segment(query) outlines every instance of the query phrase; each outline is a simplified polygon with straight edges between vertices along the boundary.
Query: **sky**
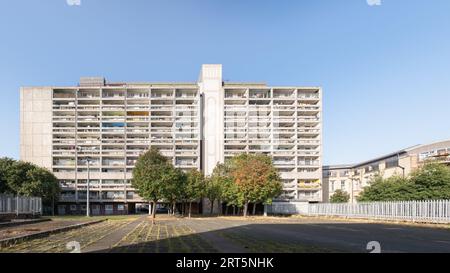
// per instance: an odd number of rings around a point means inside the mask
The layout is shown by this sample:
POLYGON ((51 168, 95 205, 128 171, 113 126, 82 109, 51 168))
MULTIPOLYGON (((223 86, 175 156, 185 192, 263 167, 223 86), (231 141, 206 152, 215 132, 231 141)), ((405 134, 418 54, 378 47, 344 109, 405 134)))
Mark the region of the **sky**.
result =
POLYGON ((76 85, 82 76, 104 76, 109 81, 160 81, 193 82, 197 80, 201 63, 223 63, 224 79, 231 81, 262 81, 272 85, 322 86, 323 90, 323 146, 324 164, 355 163, 411 146, 450 138, 450 0, 185 0, 0 0, 0 121, 3 126, 0 135, 0 155, 19 159, 19 86, 76 85))

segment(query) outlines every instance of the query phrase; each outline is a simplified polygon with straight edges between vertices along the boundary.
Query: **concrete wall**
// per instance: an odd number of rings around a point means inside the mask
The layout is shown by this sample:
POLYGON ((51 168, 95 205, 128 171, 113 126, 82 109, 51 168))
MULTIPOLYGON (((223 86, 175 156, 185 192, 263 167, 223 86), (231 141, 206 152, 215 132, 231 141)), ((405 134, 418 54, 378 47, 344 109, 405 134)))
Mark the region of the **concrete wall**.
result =
POLYGON ((222 85, 222 65, 203 65, 199 80, 200 91, 203 95, 203 126, 204 156, 204 164, 203 166, 205 175, 210 175, 218 162, 224 162, 224 115, 223 111, 224 107, 224 91, 222 85))
POLYGON ((21 160, 33 163, 46 168, 51 169, 52 165, 52 114, 52 88, 21 88, 20 93, 20 154, 21 160))

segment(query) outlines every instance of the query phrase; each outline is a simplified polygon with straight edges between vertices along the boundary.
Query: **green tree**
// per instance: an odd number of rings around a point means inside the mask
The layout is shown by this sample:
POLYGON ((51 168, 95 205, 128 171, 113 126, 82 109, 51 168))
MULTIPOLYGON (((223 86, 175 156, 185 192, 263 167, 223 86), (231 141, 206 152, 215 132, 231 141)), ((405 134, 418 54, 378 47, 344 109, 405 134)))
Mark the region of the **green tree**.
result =
POLYGON ((0 193, 10 193, 11 189, 9 187, 8 182, 9 174, 11 171, 15 162, 17 162, 15 160, 8 158, 1 158, 0 161, 0 193))
MULTIPOLYGON (((226 204, 226 209, 225 213, 227 216, 229 207, 233 207, 233 209, 238 208, 242 208, 244 204, 244 197, 241 191, 239 191, 238 185, 235 183, 231 177, 224 177, 224 179, 222 182, 222 199, 226 204)), ((234 214, 235 210, 233 210, 234 214)))
POLYGON ((413 192, 412 199, 417 200, 427 200, 450 199, 450 168, 442 164, 436 163, 428 163, 421 168, 417 170, 412 173, 409 179, 410 182, 413 186, 413 192))
POLYGON ((20 191, 22 195, 29 196, 37 196, 41 197, 44 204, 52 204, 53 207, 55 202, 58 200, 60 192, 60 188, 58 180, 51 172, 45 169, 41 168, 33 168, 27 172, 27 178, 28 182, 23 184, 20 191))
POLYGON ((167 189, 173 178, 174 173, 173 170, 173 165, 169 162, 167 158, 160 154, 160 153, 156 148, 152 147, 151 149, 139 157, 133 170, 133 175, 132 184, 142 198, 147 201, 152 202, 153 206, 152 213, 152 223, 154 223, 157 202, 167 196, 167 189))
MULTIPOLYGON (((271 205, 274 198, 278 196, 282 193, 282 184, 280 178, 278 177, 277 179, 273 179, 269 180, 262 186, 260 194, 260 199, 256 202, 260 202, 265 205, 271 205)), ((255 212, 256 206, 253 206, 253 215, 255 215, 255 212)))
POLYGON ((363 192, 359 196, 357 200, 361 202, 384 201, 405 201, 412 200, 414 195, 414 186, 409 180, 399 176, 394 176, 384 179, 379 175, 377 175, 369 182, 369 186, 364 188, 363 192))
POLYGON ((30 182, 27 177, 27 173, 37 167, 32 164, 27 162, 19 161, 15 161, 10 168, 7 173, 7 178, 6 176, 8 188, 9 193, 24 195, 28 193, 24 185, 30 182))
POLYGON ((0 193, 15 194, 26 196, 30 196, 41 197, 44 204, 53 206, 54 202, 59 198, 60 190, 58 180, 51 172, 46 169, 27 162, 17 161, 7 158, 2 158, 0 161, 0 193))
POLYGON ((280 194, 282 189, 281 180, 278 171, 273 165, 271 157, 263 154, 242 154, 236 156, 231 159, 231 175, 238 188, 239 192, 242 193, 244 208, 244 217, 246 217, 249 203, 257 203, 261 202, 268 203, 272 202, 272 199, 280 194))
POLYGON ((210 179, 214 181, 213 186, 213 192, 215 196, 219 202, 220 208, 219 212, 221 212, 221 205, 223 200, 226 204, 226 214, 229 206, 240 206, 238 190, 232 179, 230 171, 230 161, 228 160, 224 163, 218 163, 214 169, 210 179))
POLYGON ((214 203, 221 198, 222 194, 223 185, 222 184, 223 181, 218 177, 214 175, 210 176, 205 179, 205 196, 209 201, 211 205, 210 208, 210 214, 212 215, 213 213, 214 203))
POLYGON ((166 182, 163 188, 162 193, 163 198, 172 206, 172 215, 175 215, 176 205, 177 201, 183 201, 183 198, 185 195, 186 176, 181 170, 176 168, 172 164, 171 163, 166 170, 166 182))
POLYGON ((350 196, 347 192, 340 190, 336 190, 332 196, 330 198, 330 202, 333 203, 346 203, 349 201, 350 197, 350 196))
POLYGON ((204 194, 205 190, 205 179, 203 174, 199 171, 195 169, 193 169, 187 173, 185 189, 186 199, 189 203, 188 213, 188 217, 191 218, 192 204, 192 202, 195 202, 202 198, 204 194))

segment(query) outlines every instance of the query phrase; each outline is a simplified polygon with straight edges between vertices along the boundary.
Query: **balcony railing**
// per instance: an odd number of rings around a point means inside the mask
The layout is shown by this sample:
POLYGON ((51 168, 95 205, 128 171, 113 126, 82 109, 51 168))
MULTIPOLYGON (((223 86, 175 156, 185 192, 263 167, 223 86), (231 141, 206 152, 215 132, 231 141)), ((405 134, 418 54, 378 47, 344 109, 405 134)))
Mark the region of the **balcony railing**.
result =
POLYGON ((319 94, 311 94, 303 93, 299 93, 298 96, 299 99, 319 99, 319 94))

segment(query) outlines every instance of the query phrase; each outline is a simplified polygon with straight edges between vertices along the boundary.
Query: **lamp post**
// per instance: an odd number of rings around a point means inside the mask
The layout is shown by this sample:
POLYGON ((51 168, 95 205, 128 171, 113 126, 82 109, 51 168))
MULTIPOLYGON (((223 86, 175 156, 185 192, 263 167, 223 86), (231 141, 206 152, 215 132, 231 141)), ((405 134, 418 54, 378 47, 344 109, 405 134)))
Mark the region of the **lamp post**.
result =
POLYGON ((87 182, 86 197, 87 201, 86 202, 86 216, 89 217, 90 217, 90 159, 89 157, 86 159, 87 163, 87 182))
MULTIPOLYGON (((90 164, 91 158, 89 157, 86 158, 87 166, 87 180, 86 197, 86 217, 90 217, 90 164)), ((77 147, 79 151, 82 151, 83 147, 79 146, 77 147)))

